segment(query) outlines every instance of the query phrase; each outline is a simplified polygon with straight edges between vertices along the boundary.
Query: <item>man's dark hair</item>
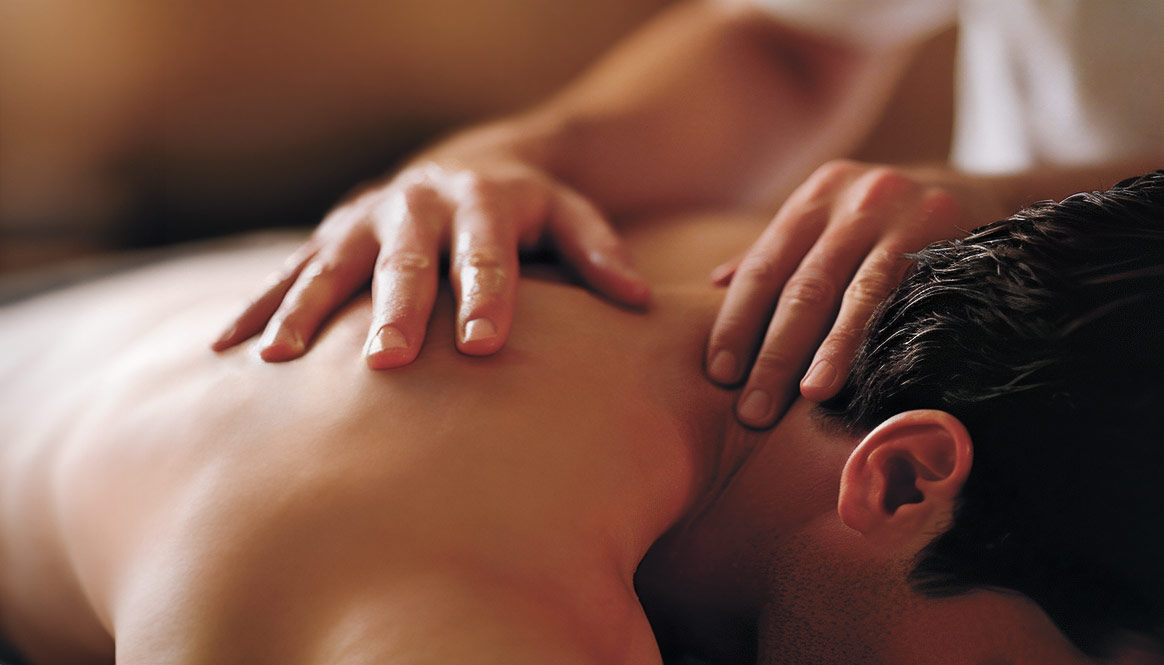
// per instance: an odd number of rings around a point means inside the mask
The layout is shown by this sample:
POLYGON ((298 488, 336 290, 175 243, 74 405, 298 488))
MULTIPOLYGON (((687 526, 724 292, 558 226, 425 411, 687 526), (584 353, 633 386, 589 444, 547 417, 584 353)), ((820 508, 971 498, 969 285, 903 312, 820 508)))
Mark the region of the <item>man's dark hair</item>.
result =
POLYGON ((910 578, 917 590, 936 597, 985 588, 1019 592, 1034 600, 1076 645, 1089 655, 1103 655, 1121 634, 1131 632, 1164 640, 1164 170, 1120 183, 1108 191, 1076 194, 1060 202, 1042 202, 959 240, 937 243, 917 254, 915 268, 877 310, 842 393, 821 407, 853 433, 866 432, 893 414, 921 408, 947 410, 965 424, 974 442, 974 463, 948 528, 920 553, 910 578))

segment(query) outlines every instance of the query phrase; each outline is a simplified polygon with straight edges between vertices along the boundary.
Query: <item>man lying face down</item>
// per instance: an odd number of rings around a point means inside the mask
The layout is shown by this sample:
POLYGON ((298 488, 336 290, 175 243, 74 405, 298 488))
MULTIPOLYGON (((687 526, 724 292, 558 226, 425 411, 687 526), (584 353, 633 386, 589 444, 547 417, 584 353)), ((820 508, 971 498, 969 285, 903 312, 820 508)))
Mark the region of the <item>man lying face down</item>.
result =
MULTIPOLYGON (((771 432, 745 430, 733 415, 734 396, 701 379, 701 352, 722 293, 690 280, 660 287, 647 315, 618 309, 570 285, 525 279, 518 288, 519 325, 502 354, 474 359, 453 352, 451 302, 442 298, 420 360, 390 373, 368 372, 359 356, 371 306, 360 297, 332 321, 309 355, 282 365, 265 365, 244 347, 215 357, 204 346, 266 258, 285 254, 285 247, 209 254, 25 302, 0 313, 0 345, 23 351, 0 357, 0 634, 34 663, 215 664, 514 663, 1047 663, 1140 662, 1126 646, 1135 636, 1160 636, 1164 584, 1161 557, 1164 387, 1164 173, 1032 209, 959 241, 931 246, 877 315, 844 393, 822 407, 800 400, 771 432)), ((642 266, 673 275, 713 264, 748 241, 711 219, 628 231, 642 266)))
POLYGON ((757 630, 760 662, 906 662, 1051 663, 1076 662, 1067 652, 1048 648, 1057 629, 1084 653, 1100 657, 1131 634, 1164 638, 1164 296, 1164 170, 1100 193, 1078 194, 1060 203, 1038 204, 961 240, 934 244, 916 256, 916 267, 877 310, 842 394, 818 407, 798 404, 762 449, 741 460, 728 482, 656 547, 648 561, 667 571, 641 586, 664 608, 656 624, 670 626, 675 649, 703 630, 722 643, 757 630), (817 512, 787 515, 796 494, 820 486, 824 498, 817 512), (788 468, 778 448, 798 439, 815 448, 811 456, 788 468), (774 482, 785 488, 764 492, 774 482))

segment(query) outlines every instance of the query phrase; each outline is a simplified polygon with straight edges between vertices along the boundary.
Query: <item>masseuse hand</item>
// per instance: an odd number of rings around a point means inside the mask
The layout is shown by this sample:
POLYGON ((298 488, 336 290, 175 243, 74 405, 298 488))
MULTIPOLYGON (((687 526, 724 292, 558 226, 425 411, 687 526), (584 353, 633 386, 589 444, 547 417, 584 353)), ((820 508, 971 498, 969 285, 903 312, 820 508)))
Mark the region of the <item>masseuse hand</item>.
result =
POLYGON ((745 381, 737 406, 737 416, 744 425, 760 428, 771 426, 794 396, 792 387, 799 377, 803 396, 818 402, 838 393, 872 311, 899 281, 908 265, 906 254, 937 240, 959 236, 977 226, 1004 217, 1004 211, 983 182, 945 169, 903 169, 836 160, 821 167, 790 196, 768 227, 740 259, 717 268, 711 276, 719 285, 731 283, 710 335, 706 358, 708 375, 725 386, 745 381))
POLYGON ((599 209, 578 192, 556 180, 525 156, 505 128, 489 127, 464 134, 413 162, 385 184, 369 187, 335 209, 300 249, 270 278, 268 287, 232 324, 213 347, 220 351, 263 331, 259 344, 262 359, 281 362, 301 356, 323 320, 372 279, 373 321, 364 351, 368 365, 376 370, 410 364, 420 351, 438 290, 439 265, 445 251, 450 255, 450 279, 457 306, 455 339, 459 351, 484 356, 498 351, 507 339, 513 317, 520 251, 548 242, 587 284, 613 300, 636 307, 647 304, 649 288, 631 267, 623 245, 599 209))

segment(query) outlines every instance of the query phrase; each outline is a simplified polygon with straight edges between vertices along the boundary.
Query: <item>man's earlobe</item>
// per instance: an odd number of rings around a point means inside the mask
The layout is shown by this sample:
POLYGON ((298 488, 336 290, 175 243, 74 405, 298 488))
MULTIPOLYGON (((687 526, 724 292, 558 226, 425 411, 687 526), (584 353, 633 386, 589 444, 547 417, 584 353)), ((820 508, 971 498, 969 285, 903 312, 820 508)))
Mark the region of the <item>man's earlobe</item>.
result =
POLYGON ((935 520, 947 518, 969 474, 972 461, 972 446, 969 434, 960 421, 946 412, 933 410, 916 410, 899 414, 885 421, 866 436, 851 454, 842 472, 838 512, 844 524, 875 540, 900 541, 921 534, 932 534, 935 520))

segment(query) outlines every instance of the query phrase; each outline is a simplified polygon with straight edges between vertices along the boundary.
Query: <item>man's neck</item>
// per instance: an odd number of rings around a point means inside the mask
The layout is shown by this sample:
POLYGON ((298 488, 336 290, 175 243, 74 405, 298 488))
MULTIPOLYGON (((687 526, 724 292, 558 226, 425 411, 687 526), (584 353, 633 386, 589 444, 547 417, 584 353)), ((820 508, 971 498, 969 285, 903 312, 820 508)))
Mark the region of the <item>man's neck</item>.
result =
POLYGON ((656 328, 659 332, 658 344, 653 346, 654 364, 658 369, 652 385, 667 402, 675 420, 687 434, 697 458, 699 470, 698 492, 700 499, 731 474, 732 469, 741 464, 750 451, 767 433, 748 429, 741 426, 733 413, 739 390, 718 387, 706 377, 703 360, 708 333, 722 301, 724 291, 720 289, 685 287, 657 293, 650 315, 656 319, 656 328))

